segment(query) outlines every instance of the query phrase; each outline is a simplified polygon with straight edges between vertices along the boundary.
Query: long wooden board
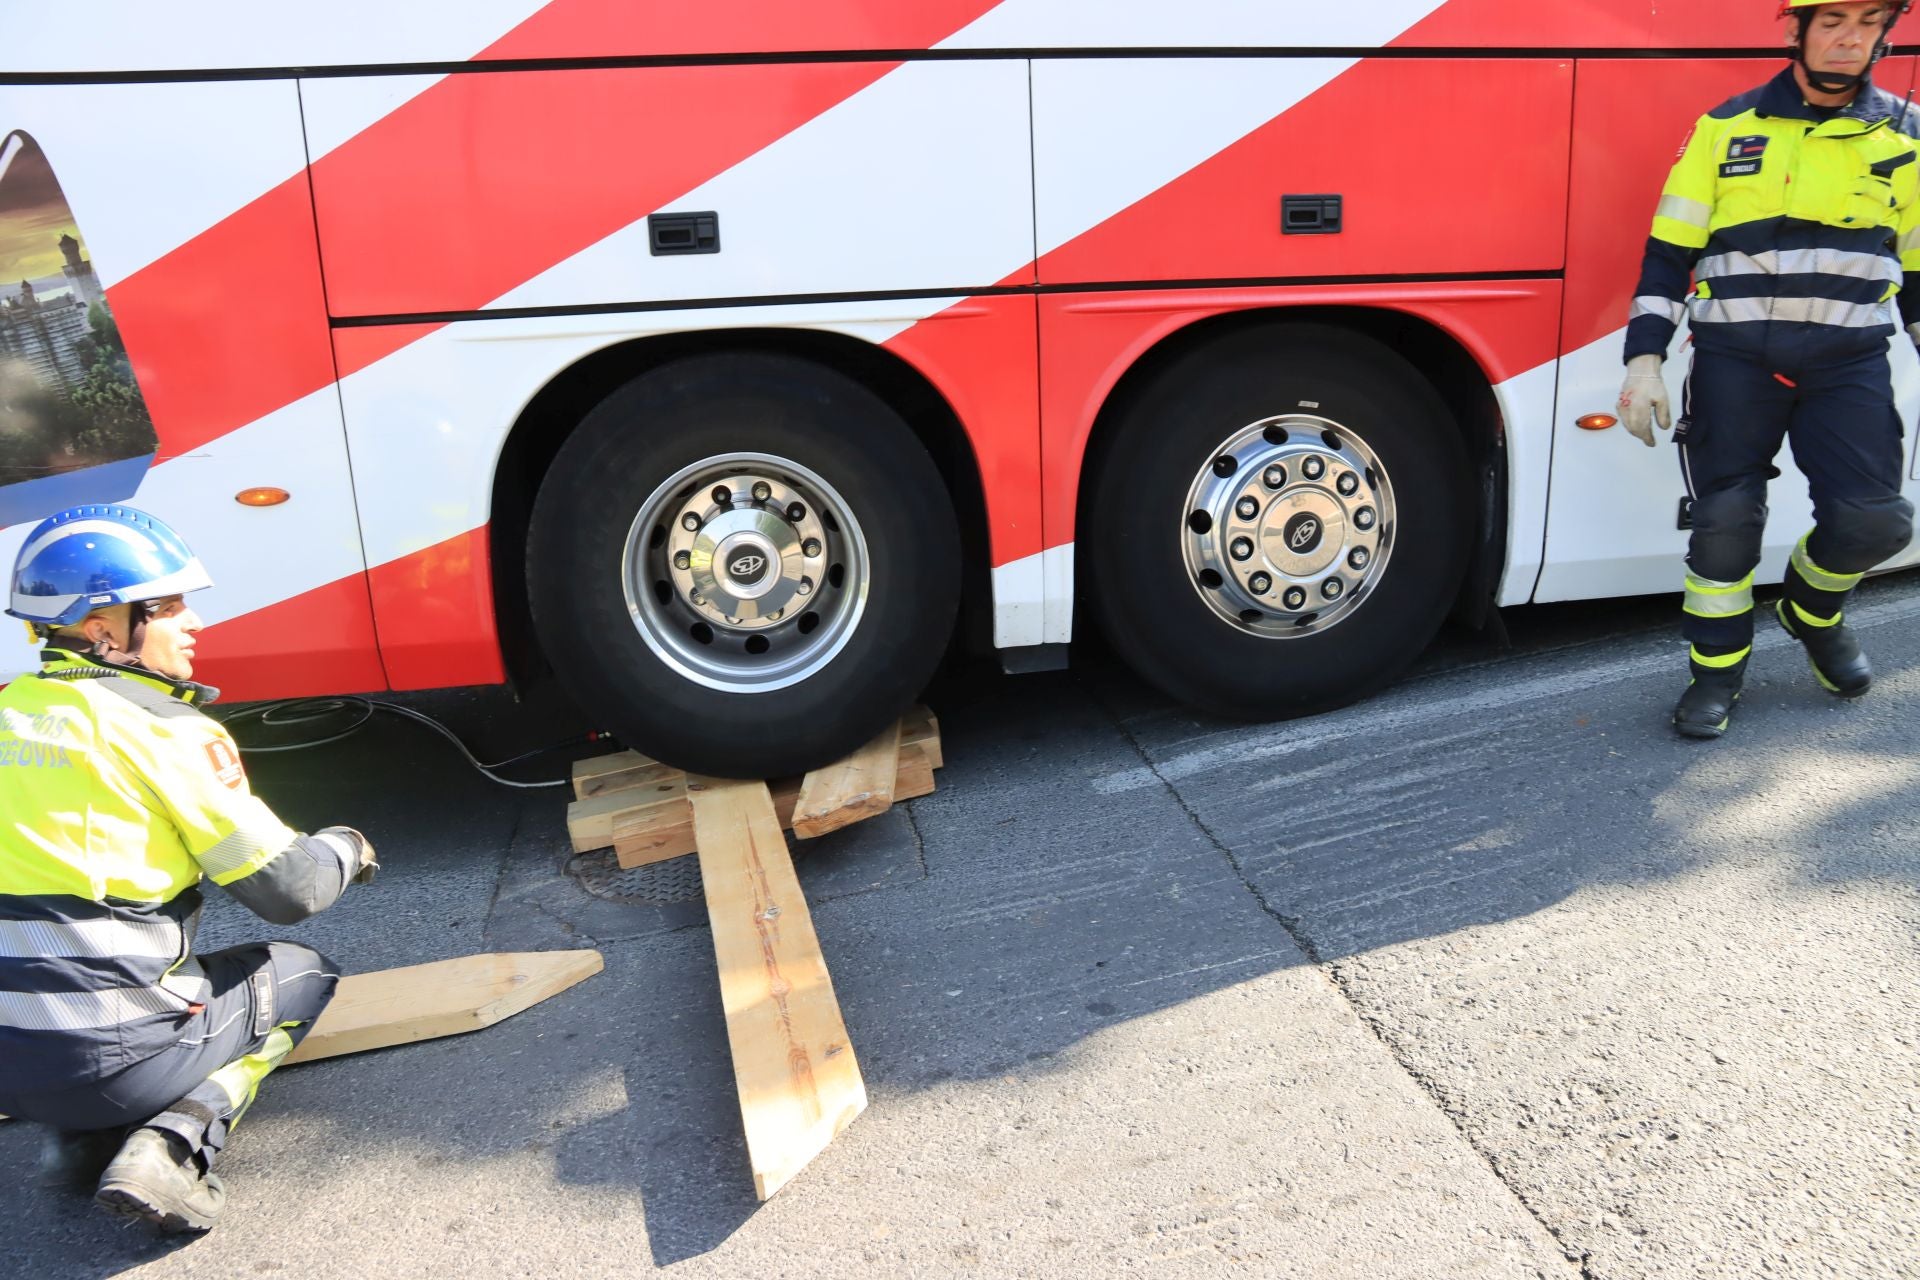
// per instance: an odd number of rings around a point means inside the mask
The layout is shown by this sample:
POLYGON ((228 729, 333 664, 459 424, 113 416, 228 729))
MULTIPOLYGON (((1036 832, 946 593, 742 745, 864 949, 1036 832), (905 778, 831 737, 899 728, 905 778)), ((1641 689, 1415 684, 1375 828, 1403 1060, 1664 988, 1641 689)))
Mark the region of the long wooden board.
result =
POLYGON ((564 990, 602 970, 604 960, 596 950, 480 954, 420 965, 342 977, 335 994, 310 1032, 285 1061, 296 1063, 469 1032, 490 1026, 564 990))
POLYGON ((808 772, 801 783, 790 826, 797 838, 814 838, 885 812, 893 803, 900 742, 900 726, 898 720, 852 754, 828 766, 808 772))
POLYGON ((769 1199, 855 1119, 867 1104, 864 1083, 767 786, 762 782, 735 782, 694 777, 687 780, 744 1130, 758 1198, 769 1199))

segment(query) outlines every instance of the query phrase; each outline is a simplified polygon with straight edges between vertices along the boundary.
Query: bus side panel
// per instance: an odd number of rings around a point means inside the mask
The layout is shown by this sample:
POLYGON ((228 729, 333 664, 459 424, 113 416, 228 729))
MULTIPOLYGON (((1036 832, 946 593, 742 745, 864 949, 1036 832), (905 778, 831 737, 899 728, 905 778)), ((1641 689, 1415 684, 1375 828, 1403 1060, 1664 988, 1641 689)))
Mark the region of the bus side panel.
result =
MULTIPOLYGON (((1023 61, 892 63, 869 62, 475 73, 442 79, 317 159, 313 175, 330 301, 336 315, 393 317, 466 311, 911 290, 965 292, 999 283, 1033 259, 1027 69, 1023 61), (712 213, 716 235, 703 252, 657 253, 649 214, 712 213)), ((331 139, 392 88, 378 77, 313 80, 302 86, 314 135, 331 139)))
POLYGON ((1572 74, 1569 61, 1371 60, 1353 64, 1331 59, 1097 59, 1035 62, 1033 96, 1042 283, 1150 280, 1223 280, 1558 270, 1562 266, 1572 74), (1337 231, 1282 223, 1285 197, 1341 197, 1337 231), (1142 175, 1166 184, 1141 198, 1142 175))
POLYGON ((1778 45, 1777 5, 1770 0, 1693 0, 1679 4, 1661 4, 1646 0, 1583 0, 1579 3, 1543 3, 1539 0, 1450 0, 1397 41, 1397 45, 1428 48, 1503 47, 1555 49, 1732 48, 1772 48, 1778 45))
MULTIPOLYGON (((1579 66, 1564 332, 1546 560, 1536 599, 1549 601, 1677 591, 1688 534, 1678 527, 1679 504, 1686 491, 1670 435, 1659 433, 1659 448, 1647 449, 1619 428, 1585 432, 1571 426, 1581 415, 1613 412, 1621 383, 1624 331, 1654 206, 1670 167, 1696 119, 1712 106, 1775 75, 1782 63, 1771 60, 1664 61, 1584 59, 1579 66)), ((1805 479, 1784 447, 1769 495, 1770 516, 1759 580, 1778 581, 1792 545, 1811 522, 1805 479)), ((1892 345, 1898 394, 1908 422, 1915 421, 1916 363, 1909 342, 1899 338, 1892 345)), ((1673 410, 1677 416, 1689 357, 1684 324, 1669 351, 1665 372, 1673 410)), ((1904 96, 1913 83, 1914 59, 1885 61, 1875 76, 1880 85, 1904 96)))
MULTIPOLYGON (((1371 307, 1405 312, 1429 321, 1461 343, 1493 384, 1503 416, 1509 467, 1508 585, 1517 584, 1520 597, 1531 586, 1544 526, 1545 483, 1552 431, 1552 379, 1561 290, 1558 280, 1372 285, 1314 285, 1233 289, 1109 291, 1047 295, 1041 298, 1041 339, 1045 355, 1042 414, 1047 554, 1065 561, 1064 584, 1070 595, 1073 545, 1085 457, 1096 419, 1122 375, 1157 343, 1200 320, 1235 312, 1320 306, 1371 307)), ((1500 601, 1510 602, 1504 585, 1500 601)))
MULTIPOLYGON (((200 675, 239 699, 385 688, 374 636, 321 288, 297 96, 291 81, 197 84, 0 87, 0 129, 31 133, 57 176, 81 250, 97 280, 159 443, 158 456, 128 501, 174 523, 200 555, 217 585, 192 599, 211 625, 200 644, 200 675), (284 489, 292 496, 282 506, 240 506, 234 494, 256 485, 284 489)), ((35 664, 17 629, 7 627, 0 669, 10 674, 35 664)), ((27 525, 0 533, 0 555, 9 565, 27 525)), ((64 229, 26 217, 23 234, 57 238, 64 229)))

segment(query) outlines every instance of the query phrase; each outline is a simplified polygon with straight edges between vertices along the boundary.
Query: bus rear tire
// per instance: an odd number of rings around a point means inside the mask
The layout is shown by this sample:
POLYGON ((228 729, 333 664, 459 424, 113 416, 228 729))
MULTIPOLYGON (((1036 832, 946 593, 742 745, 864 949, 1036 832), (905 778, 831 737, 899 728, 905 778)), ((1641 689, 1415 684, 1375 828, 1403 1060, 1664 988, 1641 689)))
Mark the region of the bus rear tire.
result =
POLYGON ((528 592, 535 629, 560 681, 597 724, 645 755, 693 772, 742 779, 797 775, 852 752, 905 710, 930 678, 945 648, 957 611, 960 559, 957 523, 943 479, 907 423, 860 383, 822 366, 783 355, 714 354, 679 358, 634 378, 594 408, 560 450, 537 495, 528 535, 528 592))
POLYGON ((1430 642, 1456 598, 1467 563, 1474 519, 1466 454, 1452 416, 1431 385, 1405 359, 1374 339, 1322 324, 1276 322, 1243 329, 1179 356, 1120 408, 1112 442, 1090 482, 1085 541, 1092 607, 1109 642, 1138 674, 1184 703, 1227 718, 1268 720, 1328 710, 1370 695, 1397 677, 1430 642))

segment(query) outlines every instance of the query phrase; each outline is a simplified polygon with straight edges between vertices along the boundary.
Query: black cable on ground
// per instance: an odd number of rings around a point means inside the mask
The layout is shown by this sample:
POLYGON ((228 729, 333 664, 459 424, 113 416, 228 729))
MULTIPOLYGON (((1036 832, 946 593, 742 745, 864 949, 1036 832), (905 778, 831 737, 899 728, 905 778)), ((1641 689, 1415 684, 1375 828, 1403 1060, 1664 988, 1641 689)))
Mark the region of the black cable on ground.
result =
MULTIPOLYGON (((527 789, 566 786, 570 780, 518 781, 499 776, 493 771, 543 754, 581 744, 578 735, 490 763, 481 763, 451 729, 426 714, 397 704, 354 696, 297 699, 245 707, 221 718, 230 731, 251 722, 263 728, 278 729, 307 725, 343 715, 351 717, 344 727, 318 737, 273 745, 238 745, 242 754, 266 754, 306 750, 340 741, 364 728, 376 713, 384 712, 420 723, 447 739, 474 769, 498 785, 527 789)), ((597 740, 598 735, 588 735, 588 740, 597 740)))

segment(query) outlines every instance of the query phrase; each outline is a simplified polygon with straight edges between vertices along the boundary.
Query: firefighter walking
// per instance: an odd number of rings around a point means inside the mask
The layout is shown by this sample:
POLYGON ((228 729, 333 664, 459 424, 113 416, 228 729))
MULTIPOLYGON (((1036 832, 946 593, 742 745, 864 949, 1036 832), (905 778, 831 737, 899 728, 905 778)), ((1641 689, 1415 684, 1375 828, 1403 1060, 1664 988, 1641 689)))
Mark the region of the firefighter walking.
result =
POLYGON ((1870 75, 1907 0, 1786 0, 1779 6, 1792 61, 1771 80, 1700 117, 1659 198, 1627 333, 1621 412, 1627 429, 1649 446, 1672 421, 1661 366, 1681 318, 1691 320, 1693 353, 1675 438, 1692 513, 1683 620, 1691 677, 1673 715, 1677 732, 1696 739, 1721 736, 1739 697, 1754 638, 1753 584, 1767 514, 1766 489, 1783 437, 1809 483, 1815 522, 1793 549, 1776 617, 1806 650, 1818 682, 1835 695, 1856 698, 1871 686, 1871 669, 1844 617, 1850 593, 1865 572, 1900 552, 1911 540, 1912 506, 1901 496, 1902 426, 1893 401, 1887 341, 1902 327, 1920 342, 1920 288, 1902 289, 1920 269, 1920 128, 1902 100, 1873 86, 1870 75))
POLYGON ((200 563, 167 524, 127 507, 81 507, 55 515, 30 532, 17 558, 7 613, 27 621, 43 644, 42 669, 0 690, 0 1112, 47 1127, 42 1179, 92 1189, 103 1207, 174 1232, 202 1232, 214 1225, 226 1194, 212 1166, 265 1076, 291 1052, 332 996, 338 971, 324 955, 280 941, 194 956, 204 877, 270 922, 287 925, 323 909, 377 869, 370 843, 347 827, 306 835, 288 829, 251 790, 227 731, 200 711, 218 692, 191 680, 199 620, 183 597, 211 584, 200 563))

